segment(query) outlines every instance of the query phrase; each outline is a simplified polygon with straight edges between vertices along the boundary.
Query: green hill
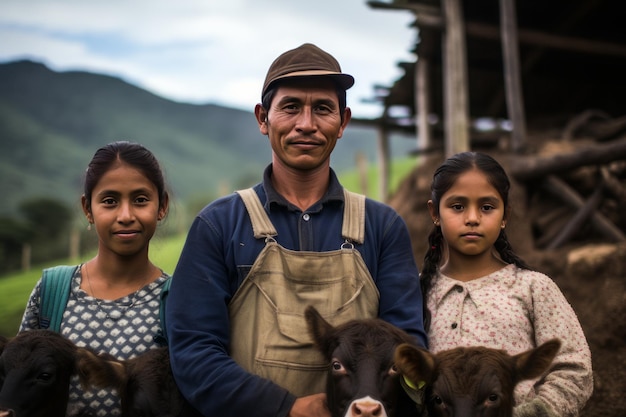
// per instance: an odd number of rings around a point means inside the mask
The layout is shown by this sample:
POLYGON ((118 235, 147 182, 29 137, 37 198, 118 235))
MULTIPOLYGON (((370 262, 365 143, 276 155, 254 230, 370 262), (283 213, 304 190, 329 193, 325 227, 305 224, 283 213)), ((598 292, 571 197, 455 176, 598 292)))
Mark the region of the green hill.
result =
MULTIPOLYGON (((174 197, 184 201, 198 199, 205 201, 218 195, 221 190, 229 191, 259 181, 263 167, 270 161, 271 154, 266 138, 259 133, 252 111, 248 112, 210 104, 198 105, 175 102, 155 95, 117 78, 85 72, 55 72, 40 64, 29 60, 0 64, 0 194, 0 215, 14 213, 20 202, 28 198, 50 197, 75 205, 80 195, 83 170, 97 148, 113 140, 128 140, 142 143, 154 152, 162 163, 174 197)), ((338 171, 352 169, 355 165, 355 153, 360 152, 374 162, 376 150, 376 133, 373 129, 350 126, 334 152, 332 164, 338 171)), ((402 140, 393 152, 403 154, 412 147, 411 141, 402 140)))

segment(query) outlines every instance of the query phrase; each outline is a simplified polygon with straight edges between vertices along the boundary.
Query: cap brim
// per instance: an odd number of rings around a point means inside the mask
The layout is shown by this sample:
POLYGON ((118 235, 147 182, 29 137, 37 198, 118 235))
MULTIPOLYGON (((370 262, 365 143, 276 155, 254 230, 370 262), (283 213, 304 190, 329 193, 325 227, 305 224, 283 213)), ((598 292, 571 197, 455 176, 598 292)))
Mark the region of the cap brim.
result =
POLYGON ((283 81, 288 78, 300 78, 321 77, 321 76, 330 78, 346 91, 354 85, 354 79, 351 75, 342 73, 323 70, 307 70, 305 71, 300 71, 288 73, 274 79, 264 88, 263 95, 271 87, 275 85, 279 81, 283 81))

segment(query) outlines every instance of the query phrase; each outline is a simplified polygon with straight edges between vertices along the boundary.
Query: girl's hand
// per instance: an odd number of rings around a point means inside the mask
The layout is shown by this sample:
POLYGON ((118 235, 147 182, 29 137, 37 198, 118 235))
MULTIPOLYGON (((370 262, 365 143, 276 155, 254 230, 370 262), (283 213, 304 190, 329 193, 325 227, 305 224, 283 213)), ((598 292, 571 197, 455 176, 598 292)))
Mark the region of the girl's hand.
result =
POLYGON ((515 417, 558 417, 545 403, 538 399, 531 400, 532 401, 520 404, 514 408, 513 415, 515 417))

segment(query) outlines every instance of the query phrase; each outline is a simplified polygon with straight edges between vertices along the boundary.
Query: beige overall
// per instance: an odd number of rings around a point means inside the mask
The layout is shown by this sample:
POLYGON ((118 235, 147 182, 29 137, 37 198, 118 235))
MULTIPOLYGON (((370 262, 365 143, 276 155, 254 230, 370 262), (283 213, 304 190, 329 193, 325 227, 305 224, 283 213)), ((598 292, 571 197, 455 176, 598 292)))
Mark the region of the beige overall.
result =
POLYGON ((328 363, 313 346, 304 317, 304 310, 309 305, 315 306, 325 319, 334 325, 356 318, 370 318, 378 315, 379 292, 359 252, 354 248, 352 243, 362 243, 364 238, 365 200, 363 196, 344 190, 345 202, 342 236, 346 241, 340 249, 327 252, 295 251, 281 247, 273 238, 277 233, 253 189, 238 191, 244 202, 252 222, 255 238, 265 238, 266 245, 253 264, 252 268, 229 304, 231 327, 231 355, 237 363, 249 372, 269 379, 298 396, 324 392, 328 363))

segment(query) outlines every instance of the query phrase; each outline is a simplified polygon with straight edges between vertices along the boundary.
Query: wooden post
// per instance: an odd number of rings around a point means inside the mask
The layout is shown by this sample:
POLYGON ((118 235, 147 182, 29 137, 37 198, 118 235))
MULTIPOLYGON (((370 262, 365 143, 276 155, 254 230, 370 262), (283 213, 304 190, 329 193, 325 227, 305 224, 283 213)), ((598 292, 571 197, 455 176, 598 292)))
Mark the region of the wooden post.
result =
POLYGON ((505 92, 508 116, 513 125, 511 147, 514 152, 519 152, 523 146, 526 135, 526 127, 523 94, 521 84, 519 57, 518 39, 515 4, 515 0, 500 0, 501 43, 503 54, 503 60, 505 88, 505 92))
POLYGON ((429 71, 428 60, 423 57, 418 57, 415 69, 415 93, 417 117, 416 123, 418 127, 417 132, 417 150, 431 149, 432 144, 430 128, 428 121, 430 110, 429 102, 430 104, 429 71))
POLYGON ((77 263, 80 259, 80 233, 78 229, 72 228, 70 233, 69 246, 69 260, 73 263, 77 263))
POLYGON ((24 243, 22 247, 22 252, 21 263, 22 271, 29 271, 31 268, 31 264, 32 248, 30 244, 28 243, 24 243))
POLYGON ((382 123, 380 123, 378 131, 378 153, 377 151, 379 170, 379 200, 385 202, 388 200, 389 165, 389 142, 387 128, 386 128, 388 113, 388 108, 385 106, 382 117, 382 123))
POLYGON ((231 191, 230 185, 228 181, 227 180, 223 180, 219 182, 218 187, 218 195, 220 196, 224 196, 230 193, 231 191))
POLYGON ((442 0, 445 23, 443 35, 444 40, 443 44, 444 108, 445 142, 445 157, 461 152, 469 150, 469 127, 467 63, 465 45, 465 34, 462 10, 461 0, 442 0))
POLYGON ((359 151, 356 155, 356 159, 357 169, 359 177, 360 193, 367 196, 368 194, 368 167, 367 158, 364 153, 359 151))

